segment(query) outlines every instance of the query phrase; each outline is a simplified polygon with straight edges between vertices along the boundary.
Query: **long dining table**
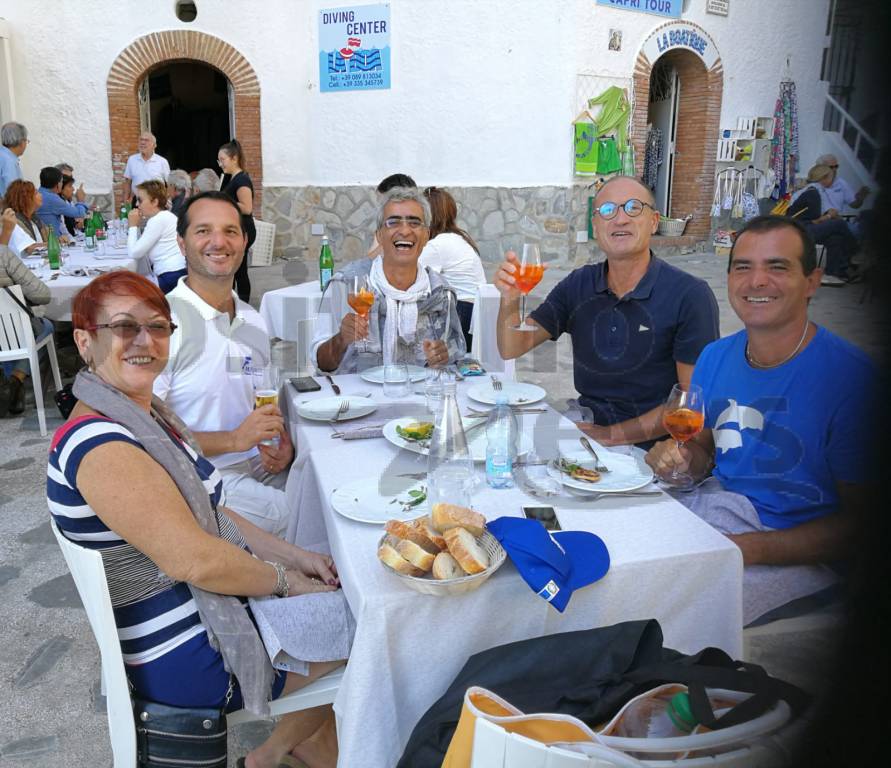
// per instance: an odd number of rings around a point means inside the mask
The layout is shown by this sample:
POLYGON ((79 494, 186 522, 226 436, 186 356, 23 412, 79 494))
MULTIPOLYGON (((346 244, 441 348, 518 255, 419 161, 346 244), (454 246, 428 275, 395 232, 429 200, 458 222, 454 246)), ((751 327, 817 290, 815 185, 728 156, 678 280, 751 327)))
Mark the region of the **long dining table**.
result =
MULTIPOLYGON (((425 414, 425 400, 415 392, 395 401, 383 396, 381 385, 362 380, 357 374, 334 377, 343 395, 370 395, 379 408, 369 415, 335 425, 300 417, 297 406, 333 394, 330 385, 320 377, 321 391, 300 394, 286 383, 282 398, 296 452, 285 491, 293 515, 287 537, 299 545, 328 550, 335 559, 345 597, 358 626, 347 666, 334 706, 338 722, 339 766, 392 766, 397 762, 416 722, 447 688, 471 654, 512 641, 640 619, 656 618, 662 626, 666 645, 687 653, 716 645, 738 659, 742 649, 742 558, 738 548, 666 493, 649 497, 605 497, 592 501, 562 494, 542 502, 517 487, 496 490, 485 485, 483 465, 477 465, 478 481, 471 506, 490 520, 505 515, 520 517, 522 504, 553 505, 564 530, 590 530, 604 541, 610 553, 610 569, 600 581, 574 592, 564 613, 559 613, 528 587, 509 559, 477 590, 457 596, 432 596, 413 591, 377 560, 376 550, 384 528, 346 518, 332 507, 332 492, 359 478, 386 478, 390 481, 426 470, 426 457, 400 448, 383 438, 346 440, 333 434, 365 424, 379 425, 396 417, 425 414)), ((578 445, 579 432, 574 424, 549 407, 544 412, 519 416, 521 430, 532 436, 538 457, 551 457, 578 445)), ((462 413, 473 404, 466 392, 478 380, 468 379, 458 384, 458 400, 462 413)))

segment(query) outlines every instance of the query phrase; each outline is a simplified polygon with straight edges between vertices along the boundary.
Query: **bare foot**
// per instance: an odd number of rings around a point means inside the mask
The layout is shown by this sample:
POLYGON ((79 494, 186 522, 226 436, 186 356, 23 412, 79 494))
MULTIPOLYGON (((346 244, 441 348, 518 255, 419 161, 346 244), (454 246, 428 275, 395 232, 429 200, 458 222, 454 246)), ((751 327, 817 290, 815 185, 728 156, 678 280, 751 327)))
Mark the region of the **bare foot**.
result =
POLYGON ((335 718, 332 712, 315 733, 309 738, 295 747, 291 754, 306 763, 309 768, 336 768, 338 752, 335 718))

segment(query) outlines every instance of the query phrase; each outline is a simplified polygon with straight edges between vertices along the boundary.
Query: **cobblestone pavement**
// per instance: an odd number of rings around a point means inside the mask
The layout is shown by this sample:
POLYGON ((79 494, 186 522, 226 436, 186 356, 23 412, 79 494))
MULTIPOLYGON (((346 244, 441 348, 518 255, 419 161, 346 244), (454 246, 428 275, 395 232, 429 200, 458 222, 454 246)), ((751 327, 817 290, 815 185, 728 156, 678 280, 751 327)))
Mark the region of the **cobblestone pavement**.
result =
MULTIPOLYGON (((0 676, 4 689, 0 711, 0 763, 5 766, 112 765, 104 707, 99 688, 100 671, 98 653, 80 602, 49 528, 45 496, 45 460, 50 438, 40 437, 33 407, 21 417, 0 419, 0 598, 4 604, 1 633, 0 676)), ((888 329, 875 316, 878 302, 859 303, 865 292, 861 285, 821 289, 812 303, 811 317, 877 357, 888 329)), ((751 649, 752 658, 766 664, 771 672, 812 688, 831 651, 834 632, 801 634, 761 639, 751 649)), ((536 358, 536 372, 526 360, 518 364, 519 377, 545 385, 556 408, 574 394, 570 377, 564 374, 571 362, 570 345, 562 339, 551 353, 536 358)), ((672 262, 694 274, 704 277, 715 290, 721 309, 721 332, 726 335, 740 328, 725 298, 725 261, 705 252, 669 257, 672 262)), ((234 742, 230 742, 230 763, 268 733, 269 724, 257 723, 234 728, 234 742)), ((282 261, 270 267, 250 270, 255 294, 284 285, 282 261)), ((566 272, 553 270, 533 295, 539 297, 566 272)), ((53 406, 49 407, 49 434, 61 423, 53 406)))

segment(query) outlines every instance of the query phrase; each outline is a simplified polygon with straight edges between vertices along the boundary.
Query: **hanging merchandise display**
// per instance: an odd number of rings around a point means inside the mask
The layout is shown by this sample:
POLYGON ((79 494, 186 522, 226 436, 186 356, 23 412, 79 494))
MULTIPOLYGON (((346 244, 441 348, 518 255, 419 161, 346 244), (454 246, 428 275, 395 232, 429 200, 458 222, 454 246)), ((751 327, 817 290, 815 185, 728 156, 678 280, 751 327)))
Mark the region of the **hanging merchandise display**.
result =
POLYGON ((622 174, 628 176, 635 176, 635 166, 634 147, 629 141, 624 152, 622 152, 622 174))
POLYGON ((795 175, 798 170, 798 113, 796 89, 793 81, 786 79, 780 83, 780 92, 776 102, 773 140, 771 150, 771 167, 777 178, 777 187, 774 197, 781 198, 795 189, 795 175))
POLYGON ((600 104, 602 108, 596 119, 596 129, 598 138, 608 135, 614 135, 618 152, 624 152, 627 141, 628 122, 631 111, 630 104, 625 90, 616 86, 611 86, 598 96, 588 101, 588 109, 600 104))
POLYGON ((595 122, 588 111, 586 109, 578 115, 573 123, 574 131, 574 171, 576 175, 592 175, 597 173, 598 145, 596 139, 596 129, 595 122))
POLYGON ((654 191, 656 187, 659 167, 662 163, 664 159, 664 152, 663 131, 651 125, 648 129, 644 161, 643 180, 646 185, 650 190, 654 191))
POLYGON ((613 137, 602 137, 597 140, 598 147, 597 154, 597 174, 609 174, 617 172, 622 169, 622 163, 616 141, 613 137))

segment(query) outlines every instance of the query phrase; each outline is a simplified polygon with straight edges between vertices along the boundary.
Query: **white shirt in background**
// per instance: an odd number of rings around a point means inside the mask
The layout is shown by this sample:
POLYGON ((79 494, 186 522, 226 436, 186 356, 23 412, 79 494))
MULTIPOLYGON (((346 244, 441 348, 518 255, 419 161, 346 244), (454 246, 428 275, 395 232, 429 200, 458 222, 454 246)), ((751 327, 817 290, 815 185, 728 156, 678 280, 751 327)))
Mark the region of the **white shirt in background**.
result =
POLYGON ((137 260, 147 255, 156 276, 186 268, 186 262, 176 238, 177 216, 166 210, 149 217, 141 237, 136 226, 129 227, 128 236, 128 253, 133 258, 137 260))
POLYGON ((39 229, 35 224, 34 228, 37 238, 35 241, 21 225, 16 224, 7 247, 20 258, 25 258, 27 255, 24 250, 34 244, 43 242, 39 229))
POLYGON ((170 169, 168 160, 155 153, 146 161, 140 153, 129 156, 124 172, 124 177, 131 180, 131 188, 134 195, 136 186, 145 181, 156 179, 166 182, 170 169))
POLYGON ((486 276, 479 256, 465 239, 456 233, 442 233, 428 242, 419 258, 419 265, 428 267, 442 275, 449 285, 455 290, 458 300, 474 302, 476 295, 477 287, 486 283, 486 276))

